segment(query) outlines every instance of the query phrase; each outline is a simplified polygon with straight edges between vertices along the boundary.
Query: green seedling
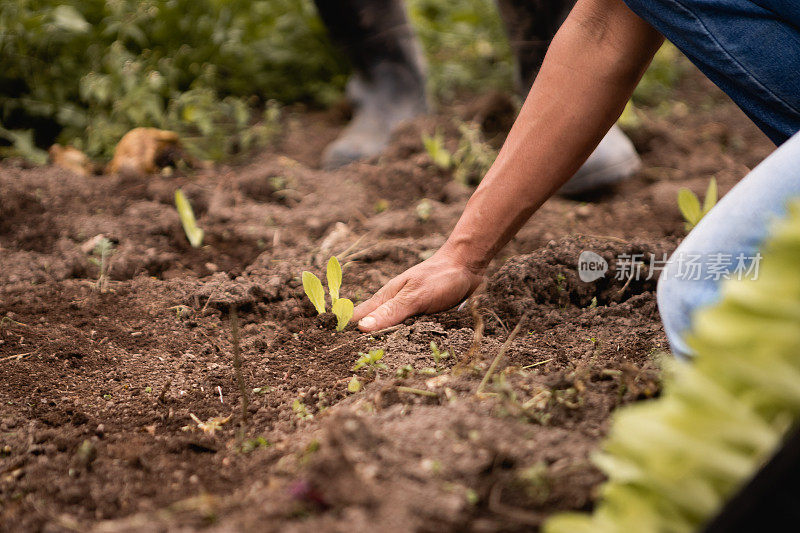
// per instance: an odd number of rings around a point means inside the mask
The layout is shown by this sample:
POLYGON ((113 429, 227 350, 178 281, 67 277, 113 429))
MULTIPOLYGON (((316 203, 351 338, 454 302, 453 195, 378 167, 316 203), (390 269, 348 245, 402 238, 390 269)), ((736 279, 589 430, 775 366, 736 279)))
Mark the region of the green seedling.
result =
POLYGON ((544 503, 550 495, 550 481, 548 477, 548 467, 545 462, 539 461, 520 471, 517 475, 517 479, 527 496, 531 499, 540 504, 544 503))
POLYGON ((348 324, 354 313, 354 305, 351 300, 344 298, 340 298, 335 301, 332 306, 332 311, 337 318, 337 331, 342 331, 348 324))
POLYGON ((356 371, 366 367, 370 373, 377 373, 378 370, 385 370, 389 368, 385 364, 381 362, 384 356, 384 350, 380 349, 371 350, 367 353, 359 352, 359 356, 352 370, 356 371))
POLYGON ((441 131, 437 129, 432 137, 422 133, 422 140, 426 151, 435 165, 440 168, 446 170, 450 168, 453 164, 453 158, 449 151, 445 148, 444 141, 444 137, 441 131))
MULTIPOLYGON (((341 331, 346 327, 353 315, 354 306, 351 300, 339 297, 342 280, 342 269, 337 257, 333 256, 328 260, 326 277, 332 305, 331 310, 337 318, 337 331, 341 331)), ((305 293, 320 315, 326 312, 325 292, 322 283, 317 276, 305 270, 302 274, 302 280, 305 293)))
POLYGON ((409 364, 406 364, 398 369, 396 372, 396 377, 404 379, 414 374, 415 370, 413 366, 409 364))
POLYGON ((566 278, 564 274, 560 273, 558 273, 555 278, 556 286, 557 290, 560 292, 564 292, 566 289, 566 278))
POLYGON ((712 177, 707 188, 704 200, 702 206, 698 197, 693 192, 686 188, 681 188, 678 193, 677 200, 679 209, 685 221, 685 225, 686 231, 691 231, 710 210, 714 207, 717 202, 718 196, 718 189, 716 179, 712 177))
POLYGON ((242 443, 241 452, 247 454, 259 449, 266 449, 272 444, 264 438, 260 436, 256 438, 248 439, 242 443))
MULTIPOLYGON (((194 421, 197 426, 196 427, 205 433, 213 436, 220 428, 231 419, 231 416, 225 417, 211 417, 205 423, 192 413, 189 413, 190 418, 194 421)), ((189 430, 192 426, 185 426, 183 429, 189 430)))
MULTIPOLYGON (((757 279, 730 279, 723 282, 718 301, 692 315, 692 326, 685 336, 694 354, 690 365, 664 357, 663 392, 658 398, 628 405, 615 410, 610 428, 599 453, 591 459, 608 480, 597 491, 601 496, 593 507, 593 514, 564 514, 551 517, 541 530, 545 533, 614 533, 624 531, 702 531, 721 510, 729 518, 728 504, 787 440, 800 416, 798 385, 800 381, 800 342, 797 310, 800 303, 800 200, 796 199, 788 204, 787 218, 774 224, 760 252, 765 256, 757 279)), ((734 501, 745 501, 755 496, 752 485, 734 501)), ((773 476, 767 469, 765 480, 773 476)))
POLYGON ((177 189, 175 193, 175 203, 179 216, 181 222, 186 235, 192 247, 196 248, 201 246, 204 238, 204 231, 198 227, 191 205, 181 189, 177 189))
POLYGON ((388 210, 389 206, 389 202, 385 199, 378 199, 374 205, 374 209, 376 214, 378 214, 388 210))
POLYGON ((326 271, 328 288, 331 299, 332 307, 336 303, 339 298, 339 296, 342 280, 342 271, 341 266, 338 260, 335 256, 332 256, 327 263, 327 273, 326 271))
POLYGON ((419 220, 424 222, 429 220, 432 214, 433 210, 433 206, 430 200, 424 197, 416 206, 416 214, 419 220))
POLYGON ((444 359, 448 359, 450 355, 448 351, 441 352, 435 341, 431 341, 430 346, 435 365, 438 370, 439 363, 444 359))
POLYGON ((88 260, 99 267, 99 276, 95 287, 102 293, 106 292, 108 283, 109 259, 114 251, 113 243, 107 238, 103 237, 96 244, 92 252, 93 256, 88 260))
POLYGON ((301 399, 298 398, 294 400, 292 405, 292 409, 296 416, 300 419, 310 419, 314 416, 308 411, 306 406, 301 399))
POLYGON ((457 151, 453 155, 455 169, 453 177, 456 181, 469 186, 477 185, 492 165, 497 156, 497 151, 484 141, 480 126, 474 123, 460 123, 458 127, 461 137, 457 151))
POLYGON ((347 388, 350 393, 355 393, 359 392, 362 388, 362 382, 357 378, 354 374, 348 384, 347 388))
POLYGON ((324 314, 326 310, 325 296, 324 289, 321 282, 317 276, 310 272, 304 271, 302 274, 302 280, 305 293, 319 314, 324 314))

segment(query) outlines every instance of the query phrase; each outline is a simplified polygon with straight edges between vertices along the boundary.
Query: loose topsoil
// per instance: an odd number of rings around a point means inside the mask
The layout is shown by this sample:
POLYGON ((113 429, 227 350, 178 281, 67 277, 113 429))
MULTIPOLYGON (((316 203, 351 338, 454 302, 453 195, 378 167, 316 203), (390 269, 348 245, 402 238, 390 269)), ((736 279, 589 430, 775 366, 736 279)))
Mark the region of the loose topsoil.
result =
MULTIPOLYGON (((658 354, 668 350, 655 303, 656 272, 644 268, 640 280, 615 279, 616 258, 621 254, 663 255, 672 251, 685 232, 675 201, 680 186, 702 193, 710 177, 716 176, 723 194, 774 148, 737 108, 694 71, 675 92, 676 100, 645 111, 632 135, 645 167, 630 181, 593 198, 551 199, 494 262, 486 289, 463 310, 416 318, 381 334, 363 335, 352 327, 335 333, 331 316, 318 316, 303 294, 299 273, 309 269, 323 278, 325 261, 335 253, 345 265, 342 295, 361 302, 387 281, 441 246, 472 191, 432 164, 419 138, 439 125, 455 147, 457 131, 448 117, 423 118, 403 129, 383 157, 329 173, 318 169, 319 153, 343 125, 334 115, 290 110, 281 141, 244 163, 170 177, 80 176, 55 168, 26 168, 9 161, 0 163, 0 527, 4 531, 241 531, 530 531, 556 510, 590 510, 603 477, 590 461, 618 405, 653 397, 659 393, 658 354), (172 202, 176 187, 184 188, 207 235, 201 249, 190 248, 172 202), (98 234, 114 242, 107 292, 99 291, 91 247, 98 234), (593 250, 610 262, 610 273, 595 283, 582 283, 576 273, 580 251, 593 250), (475 394, 489 364, 519 322, 522 326, 482 395, 475 394), (383 349, 385 368, 351 370, 359 353, 383 349), (236 380, 232 309, 237 313, 244 388, 236 380), (347 392, 353 374, 364 384, 360 392, 347 392), (435 363, 431 341, 450 356, 435 363), (417 206, 425 197, 430 215, 417 206)), ((505 125, 508 108, 487 97, 484 110, 455 110, 505 125)))

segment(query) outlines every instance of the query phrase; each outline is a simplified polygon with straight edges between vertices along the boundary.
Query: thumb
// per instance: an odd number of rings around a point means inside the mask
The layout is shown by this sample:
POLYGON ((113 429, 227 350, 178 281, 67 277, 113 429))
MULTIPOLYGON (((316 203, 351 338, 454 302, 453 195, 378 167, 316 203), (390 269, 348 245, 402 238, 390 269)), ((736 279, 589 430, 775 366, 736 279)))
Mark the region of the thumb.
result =
POLYGON ((379 330, 398 324, 407 318, 417 313, 418 311, 416 303, 411 297, 410 292, 404 289, 399 292, 392 298, 382 304, 358 322, 358 326, 362 331, 367 332, 379 330))

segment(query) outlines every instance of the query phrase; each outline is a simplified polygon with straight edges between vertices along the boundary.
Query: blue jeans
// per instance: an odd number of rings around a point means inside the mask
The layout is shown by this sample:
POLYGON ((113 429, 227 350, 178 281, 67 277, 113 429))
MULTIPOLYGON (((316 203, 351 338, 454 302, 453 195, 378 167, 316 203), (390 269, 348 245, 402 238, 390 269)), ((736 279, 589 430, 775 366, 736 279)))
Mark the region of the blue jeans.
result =
POLYGON ((736 102, 753 121, 780 147, 729 192, 683 241, 662 271, 658 286, 658 306, 673 354, 685 357, 692 355, 686 339, 694 311, 719 300, 721 282, 726 277, 753 275, 760 262, 757 254, 774 220, 785 214, 787 200, 800 195, 800 112, 800 0, 624 0, 630 9, 657 29, 736 102))
POLYGON ((800 0, 624 0, 631 10, 648 22, 674 44, 717 85, 730 96, 759 127, 778 145, 800 130, 800 0))
POLYGON ((658 285, 658 307, 673 354, 684 357, 692 355, 685 336, 690 327, 693 311, 718 301, 722 272, 732 278, 756 274, 760 263, 758 252, 774 221, 786 215, 786 200, 800 196, 800 132, 785 143, 753 170, 728 193, 719 202, 700 222, 678 247, 661 273, 658 285), (692 258, 699 258, 699 262, 692 264, 692 258))

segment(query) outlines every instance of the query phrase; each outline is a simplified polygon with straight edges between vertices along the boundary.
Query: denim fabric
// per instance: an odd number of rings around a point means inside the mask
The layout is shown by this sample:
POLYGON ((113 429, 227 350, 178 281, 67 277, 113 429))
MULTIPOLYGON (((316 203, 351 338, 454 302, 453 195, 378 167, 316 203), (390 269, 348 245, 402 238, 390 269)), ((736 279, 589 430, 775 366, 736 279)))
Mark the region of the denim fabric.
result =
POLYGON ((740 255, 745 258, 755 257, 773 222, 786 215, 786 204, 789 199, 800 197, 800 132, 785 143, 753 170, 727 194, 720 201, 700 222, 678 247, 661 274, 658 285, 658 301, 659 311, 674 355, 685 357, 692 355, 684 337, 690 327, 693 312, 701 307, 715 303, 719 297, 720 282, 711 271, 711 257, 726 257, 720 266, 735 269, 736 257, 740 255), (689 272, 685 259, 698 256, 704 259, 699 272, 689 272))
POLYGON ((779 146, 800 129, 800 0, 624 0, 631 10, 652 25, 673 43, 715 83, 730 96, 759 127, 779 146))

